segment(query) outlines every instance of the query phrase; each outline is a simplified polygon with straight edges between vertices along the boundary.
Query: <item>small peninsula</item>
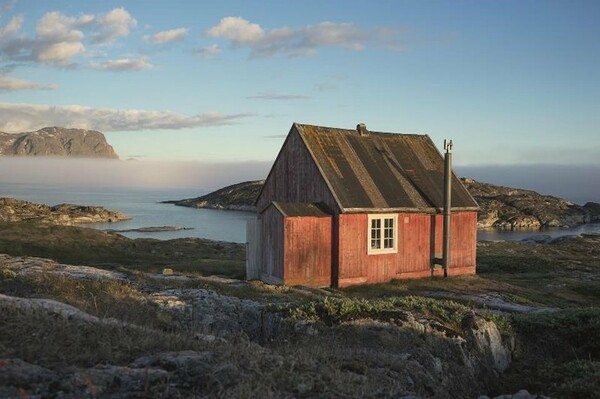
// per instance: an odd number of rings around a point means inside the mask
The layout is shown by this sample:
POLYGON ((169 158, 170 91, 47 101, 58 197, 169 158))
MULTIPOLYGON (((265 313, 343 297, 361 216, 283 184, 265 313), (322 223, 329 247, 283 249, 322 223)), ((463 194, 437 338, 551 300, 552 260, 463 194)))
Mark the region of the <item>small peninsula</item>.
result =
POLYGON ((46 127, 33 132, 17 133, 10 133, 0 132, 0 156, 52 156, 67 157, 90 158, 102 158, 117 159, 119 158, 113 148, 107 141, 103 133, 93 130, 80 129, 57 127, 46 127))

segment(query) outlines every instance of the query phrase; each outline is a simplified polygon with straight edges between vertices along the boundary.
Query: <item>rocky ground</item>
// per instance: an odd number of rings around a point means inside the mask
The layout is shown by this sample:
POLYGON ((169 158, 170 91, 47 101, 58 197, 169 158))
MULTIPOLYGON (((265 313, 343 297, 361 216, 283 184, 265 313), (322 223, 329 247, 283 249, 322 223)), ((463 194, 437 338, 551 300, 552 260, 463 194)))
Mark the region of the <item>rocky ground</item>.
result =
MULTIPOLYGON (((536 229, 552 227, 571 227, 583 223, 600 222, 600 204, 591 202, 581 206, 554 196, 541 195, 533 191, 499 186, 478 182, 472 179, 462 178, 462 182, 481 207, 481 211, 478 216, 478 228, 519 229, 536 229)), ((235 184, 197 198, 174 201, 166 201, 176 205, 199 208, 206 208, 236 210, 255 211, 254 202, 261 190, 264 180, 259 180, 235 184)))
POLYGON ((11 198, 0 198, 0 222, 38 221, 48 223, 62 225, 70 225, 94 223, 100 223, 124 221, 130 219, 126 215, 118 211, 113 211, 100 207, 75 205, 69 204, 61 204, 53 206, 49 206, 11 198))
MULTIPOLYGON (((125 275, 84 266, 67 265, 40 258, 0 256, 3 290, 33 290, 40 294, 47 289, 43 298, 0 294, 0 308, 3 320, 0 358, 0 397, 29 395, 71 397, 93 396, 129 397, 134 396, 179 397, 197 394, 213 396, 242 397, 296 396, 371 397, 404 396, 475 397, 486 389, 484 383, 509 368, 514 342, 501 334, 496 325, 472 312, 464 311, 460 326, 451 330, 433 317, 402 309, 400 303, 387 309, 387 315, 381 319, 366 317, 322 321, 310 314, 289 316, 296 308, 288 303, 277 306, 272 302, 244 299, 203 288, 182 288, 160 289, 125 275), (107 333, 157 336, 161 341, 155 350, 134 347, 131 354, 93 354, 103 359, 72 358, 61 351, 61 343, 51 341, 58 332, 45 329, 76 329, 106 331, 107 333), (129 297, 169 319, 168 326, 162 328, 113 316, 97 316, 99 298, 90 313, 75 306, 97 284, 117 290, 129 288, 129 297), (69 282, 80 287, 81 291, 67 295, 54 292, 56 282, 69 282), (30 336, 7 332, 17 324, 38 326, 30 336), (176 338, 168 337, 168 330, 177 331, 176 338), (40 349, 42 345, 54 347, 51 351, 40 349), (63 297, 61 302, 44 296, 63 297), (187 345, 178 341, 190 340, 187 345)), ((110 337, 78 337, 77 343, 68 334, 59 339, 70 341, 69 345, 85 345, 88 339, 98 345, 111 345, 110 337)), ((250 283, 237 280, 228 282, 242 289, 250 283)), ((307 296, 319 301, 321 297, 308 290, 307 296)))
POLYGON ((478 276, 401 281, 339 290, 273 286, 234 278, 243 268, 243 245, 191 240, 131 240, 120 236, 81 228, 0 223, 0 253, 0 278, 0 397, 341 397, 497 397, 532 398, 541 396, 591 398, 600 392, 600 324, 598 278, 600 267, 600 238, 595 236, 560 239, 545 243, 481 242, 478 251, 478 276), (75 260, 87 251, 95 253, 82 265, 75 260), (54 249, 59 239, 62 251, 54 249))

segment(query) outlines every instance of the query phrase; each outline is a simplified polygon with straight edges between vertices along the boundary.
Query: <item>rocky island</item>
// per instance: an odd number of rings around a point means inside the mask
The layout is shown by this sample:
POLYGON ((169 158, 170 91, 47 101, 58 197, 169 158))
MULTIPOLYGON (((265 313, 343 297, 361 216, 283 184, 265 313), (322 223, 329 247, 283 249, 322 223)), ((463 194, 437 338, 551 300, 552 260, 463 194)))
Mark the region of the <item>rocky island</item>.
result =
POLYGON ((103 133, 92 130, 79 129, 56 127, 46 127, 34 132, 16 133, 16 134, 0 132, 0 155, 9 156, 50 156, 96 158, 103 158, 118 159, 118 156, 111 145, 109 145, 103 133))
POLYGON ((109 210, 102 207, 73 205, 74 204, 61 204, 53 206, 38 204, 27 201, 10 198, 0 198, 0 222, 10 222, 35 221, 45 223, 61 225, 71 225, 93 223, 118 222, 130 219, 126 215, 118 211, 109 210))
MULTIPOLYGON (((478 228, 517 229, 536 229, 552 227, 570 227, 580 224, 600 221, 600 204, 591 202, 581 206, 554 196, 542 195, 534 191, 500 186, 479 182, 469 178, 461 178, 462 182, 481 207, 478 217, 478 228)), ((166 202, 189 207, 248 211, 255 212, 254 202, 261 190, 264 180, 257 180, 240 183, 228 186, 200 197, 166 202)))

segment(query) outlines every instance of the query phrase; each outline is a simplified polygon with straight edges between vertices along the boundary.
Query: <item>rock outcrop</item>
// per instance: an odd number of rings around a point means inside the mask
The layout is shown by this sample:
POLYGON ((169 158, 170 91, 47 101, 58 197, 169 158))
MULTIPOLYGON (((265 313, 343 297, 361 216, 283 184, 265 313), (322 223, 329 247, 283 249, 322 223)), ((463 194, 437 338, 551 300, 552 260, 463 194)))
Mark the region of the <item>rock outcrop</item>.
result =
POLYGON ((94 223, 116 222, 130 219, 126 215, 118 211, 109 210, 102 207, 88 206, 83 206, 68 204, 61 204, 53 206, 38 204, 27 201, 10 198, 0 198, 0 222, 17 222, 29 220, 61 225, 70 225, 94 223))
POLYGON ((118 159, 118 155, 115 152, 112 146, 108 144, 105 137, 101 132, 92 130, 63 128, 59 127, 46 127, 37 131, 15 134, 0 132, 0 155, 17 156, 51 156, 118 159))
POLYGON ((542 195, 534 191, 493 185, 479 182, 468 178, 462 178, 462 182, 476 200, 481 208, 478 219, 478 228, 523 229, 538 229, 544 227, 570 227, 580 224, 600 221, 600 204, 590 202, 582 206, 554 196, 542 195))

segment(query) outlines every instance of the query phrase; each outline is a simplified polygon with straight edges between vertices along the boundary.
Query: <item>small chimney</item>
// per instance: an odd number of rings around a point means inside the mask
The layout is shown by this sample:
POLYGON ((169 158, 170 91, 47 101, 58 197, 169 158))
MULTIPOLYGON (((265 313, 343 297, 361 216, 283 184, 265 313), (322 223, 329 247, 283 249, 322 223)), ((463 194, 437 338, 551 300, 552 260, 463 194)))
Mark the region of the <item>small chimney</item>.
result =
POLYGON ((450 241, 451 205, 451 192, 452 170, 452 149, 453 145, 452 140, 444 140, 444 147, 445 151, 444 158, 444 195, 443 199, 444 203, 443 214, 443 263, 444 277, 448 277, 448 270, 450 263, 450 241))
POLYGON ((362 136, 367 136, 369 132, 368 131, 365 123, 359 123, 358 125, 357 123, 356 129, 359 135, 362 136))

